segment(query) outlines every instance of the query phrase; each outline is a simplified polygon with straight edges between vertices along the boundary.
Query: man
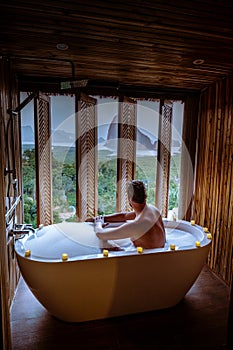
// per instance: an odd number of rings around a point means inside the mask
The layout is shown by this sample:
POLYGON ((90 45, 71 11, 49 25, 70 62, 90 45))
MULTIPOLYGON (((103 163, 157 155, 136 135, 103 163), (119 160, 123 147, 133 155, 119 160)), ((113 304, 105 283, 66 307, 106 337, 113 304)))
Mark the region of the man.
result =
POLYGON ((146 202, 147 195, 146 194, 146 190, 143 182, 138 180, 134 180, 129 182, 127 191, 129 203, 133 210, 132 212, 111 214, 103 217, 103 219, 97 218, 95 220, 95 232, 98 238, 105 241, 108 240, 115 240, 129 237, 133 243, 135 247, 139 246, 146 249, 157 248, 164 247, 165 241, 165 231, 161 215, 159 211, 155 206, 149 205, 146 202), (107 228, 105 223, 111 223, 114 222, 123 222, 123 224, 114 228, 107 228))

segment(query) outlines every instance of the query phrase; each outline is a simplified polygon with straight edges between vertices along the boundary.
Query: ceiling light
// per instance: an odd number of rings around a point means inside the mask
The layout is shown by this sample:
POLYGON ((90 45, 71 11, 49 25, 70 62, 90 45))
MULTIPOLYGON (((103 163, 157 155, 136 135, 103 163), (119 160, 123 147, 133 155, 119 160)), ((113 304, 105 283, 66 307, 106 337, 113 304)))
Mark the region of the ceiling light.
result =
POLYGON ((197 59, 193 61, 193 64, 197 65, 201 65, 206 61, 204 59, 197 59))
POLYGON ((68 49, 69 48, 67 44, 63 43, 58 43, 56 46, 57 49, 63 51, 68 49))

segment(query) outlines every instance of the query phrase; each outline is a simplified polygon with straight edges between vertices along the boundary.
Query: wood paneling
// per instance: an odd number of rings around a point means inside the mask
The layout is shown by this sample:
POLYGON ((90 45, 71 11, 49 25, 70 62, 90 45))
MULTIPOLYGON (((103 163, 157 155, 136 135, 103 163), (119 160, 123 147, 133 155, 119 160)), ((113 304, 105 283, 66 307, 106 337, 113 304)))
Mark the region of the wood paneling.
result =
POLYGON ((196 162, 196 176, 194 200, 193 217, 200 225, 208 227, 213 236, 211 251, 209 257, 209 266, 230 285, 232 277, 233 247, 233 193, 232 189, 233 177, 233 120, 232 116, 233 110, 233 80, 232 76, 217 83, 202 94, 200 105, 198 146, 198 150, 196 162))
MULTIPOLYGON (((9 61, 3 58, 0 62, 1 81, 0 79, 0 103, 1 107, 0 112, 0 148, 1 152, 0 163, 0 278, 2 319, 3 349, 6 350, 11 350, 10 318, 10 307, 14 294, 17 283, 18 276, 17 269, 16 260, 12 254, 12 239, 8 239, 8 232, 12 227, 13 221, 6 223, 5 217, 7 200, 6 199, 7 195, 12 196, 13 192, 11 182, 15 176, 19 176, 19 169, 5 176, 5 168, 12 170, 19 166, 19 154, 17 161, 13 148, 19 137, 13 133, 18 130, 16 122, 12 119, 10 114, 6 112, 10 108, 15 107, 14 104, 16 97, 13 88, 14 81, 10 81, 10 70, 9 61)), ((18 209, 17 214, 19 215, 20 211, 18 209)), ((14 150, 18 150, 17 146, 14 150)))
POLYGON ((184 0, 177 2, 158 0, 124 0, 115 1, 111 0, 69 1, 64 0, 40 2, 29 0, 2 0, 0 7, 0 48, 0 54, 11 58, 15 70, 19 75, 84 79, 94 79, 107 80, 121 84, 181 88, 200 90, 233 71, 232 51, 233 47, 233 30, 232 23, 233 8, 231 0, 213 1, 209 0, 201 1, 184 0), (56 47, 58 43, 64 43, 69 46, 67 50, 59 51, 56 47), (202 65, 199 60, 204 60, 202 65))

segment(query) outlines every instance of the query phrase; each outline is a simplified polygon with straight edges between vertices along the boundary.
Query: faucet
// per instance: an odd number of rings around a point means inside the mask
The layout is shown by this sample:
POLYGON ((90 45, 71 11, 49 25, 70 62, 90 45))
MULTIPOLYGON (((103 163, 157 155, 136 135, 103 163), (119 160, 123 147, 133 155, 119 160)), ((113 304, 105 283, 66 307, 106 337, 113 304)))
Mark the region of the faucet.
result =
POLYGON ((15 239, 17 239, 22 238, 25 234, 29 234, 30 232, 30 231, 34 233, 35 231, 31 224, 15 224, 13 230, 12 228, 8 235, 11 236, 15 237, 15 239))

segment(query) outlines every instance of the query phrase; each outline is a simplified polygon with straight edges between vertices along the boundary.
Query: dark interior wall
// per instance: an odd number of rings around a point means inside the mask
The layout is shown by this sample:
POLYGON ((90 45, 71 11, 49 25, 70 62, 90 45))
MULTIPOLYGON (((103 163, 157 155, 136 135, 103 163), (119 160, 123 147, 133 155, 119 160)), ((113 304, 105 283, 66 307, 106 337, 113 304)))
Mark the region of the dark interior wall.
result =
MULTIPOLYGON (((13 253, 13 240, 9 233, 13 226, 13 220, 6 221, 5 216, 6 212, 6 208, 9 209, 10 203, 6 198, 14 196, 12 184, 13 178, 17 178, 20 184, 20 161, 19 124, 17 120, 18 116, 12 118, 8 110, 17 107, 17 88, 11 75, 11 68, 7 59, 3 58, 0 61, 0 70, 1 74, 0 85, 0 148, 1 151, 0 155, 0 269, 1 303, 2 336, 3 340, 1 345, 3 349, 11 349, 10 320, 10 307, 19 278, 19 272, 15 257, 13 253), (7 169, 15 172, 7 173, 7 169)), ((19 223, 21 212, 20 205, 16 212, 16 218, 19 223)))
MULTIPOLYGON (((212 245, 208 261, 210 266, 229 286, 232 280, 233 222, 233 196, 231 187, 233 182, 233 104, 232 100, 233 92, 233 78, 229 77, 218 82, 203 92, 200 100, 197 142, 196 167, 196 173, 192 217, 199 225, 208 227, 213 236, 212 245)), ((6 59, 0 59, 1 75, 0 99, 1 105, 0 117, 1 137, 1 150, 6 149, 6 140, 4 136, 9 118, 8 108, 17 107, 17 99, 16 88, 9 64, 6 59)), ((0 242, 4 254, 0 254, 1 264, 4 268, 5 278, 1 287, 1 299, 6 301, 5 305, 8 309, 13 297, 18 277, 17 265, 11 254, 12 248, 12 241, 6 236, 1 235, 0 242)), ((13 132, 9 138, 10 163, 12 166, 14 157, 16 172, 20 184, 20 149, 18 123, 14 121, 13 132)), ((1 234, 5 231, 4 207, 9 178, 4 175, 4 169, 8 163, 2 151, 0 166, 0 199, 1 203, 0 224, 1 234)), ((4 317, 8 315, 3 311, 4 317)), ((19 210, 18 214, 19 218, 21 214, 19 210)), ((7 323, 5 318, 3 325, 7 323)))
POLYGON ((229 77, 218 82, 202 93, 200 102, 198 132, 196 162, 196 177, 194 193, 193 212, 193 217, 200 226, 208 227, 213 236, 212 245, 209 257, 209 264, 212 270, 229 285, 231 284, 232 275, 233 245, 233 192, 232 190, 233 178, 233 79, 230 75, 229 77))

